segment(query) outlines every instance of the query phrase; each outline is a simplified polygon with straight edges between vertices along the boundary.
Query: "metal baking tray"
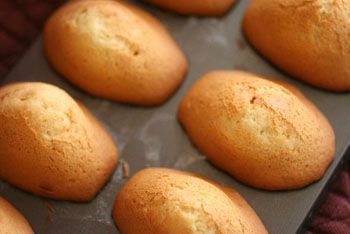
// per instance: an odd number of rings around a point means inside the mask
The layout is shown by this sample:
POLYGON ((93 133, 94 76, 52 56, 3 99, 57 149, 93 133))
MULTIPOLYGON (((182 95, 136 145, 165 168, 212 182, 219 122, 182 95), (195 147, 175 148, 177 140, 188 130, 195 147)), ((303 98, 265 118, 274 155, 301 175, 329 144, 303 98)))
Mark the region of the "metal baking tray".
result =
MULTIPOLYGON (((8 83, 18 81, 42 81, 54 84, 64 89, 75 98, 84 102, 109 130, 118 146, 122 158, 130 165, 130 176, 145 167, 166 167, 192 171, 200 173, 227 185, 235 187, 246 199, 256 211, 271 234, 278 234, 302 232, 312 212, 319 202, 322 192, 330 184, 341 164, 347 157, 346 151, 349 144, 350 134, 350 95, 327 92, 309 86, 290 78, 271 65, 248 45, 241 31, 241 23, 244 12, 249 1, 240 1, 226 16, 219 18, 204 18, 180 16, 162 11, 145 5, 140 5, 150 11, 164 22, 187 55, 190 63, 190 69, 186 79, 174 96, 164 105, 147 108, 117 103, 93 97, 78 89, 59 76, 48 64, 43 55, 41 38, 39 37, 30 49, 2 83, 8 83), (177 119, 177 111, 180 101, 194 82, 203 74, 214 69, 238 69, 250 71, 269 77, 286 80, 299 87, 320 109, 328 118, 334 129, 337 137, 336 158, 321 180, 303 189, 291 191, 270 192, 255 189, 240 183, 230 176, 209 163, 191 143, 177 119)), ((110 215, 116 193, 127 180, 123 175, 123 167, 120 163, 112 178, 95 199, 87 203, 79 203, 48 200, 22 191, 0 180, 0 194, 16 206, 28 219, 37 234, 79 234, 100 234, 119 233, 110 215)))

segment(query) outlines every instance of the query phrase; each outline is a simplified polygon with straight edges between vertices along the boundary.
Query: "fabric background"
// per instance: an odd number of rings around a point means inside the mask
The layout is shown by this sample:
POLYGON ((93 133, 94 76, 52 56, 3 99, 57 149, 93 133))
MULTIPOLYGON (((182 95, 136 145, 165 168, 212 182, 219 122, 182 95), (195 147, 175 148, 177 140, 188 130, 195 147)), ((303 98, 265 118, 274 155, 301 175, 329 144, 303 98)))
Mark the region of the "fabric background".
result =
MULTIPOLYGON (((0 79, 4 77, 20 58, 36 37, 40 31, 45 20, 48 16, 63 0, 0 0, 0 79)), ((320 209, 314 215, 311 225, 308 230, 308 233, 319 233, 350 234, 350 166, 348 166, 342 171, 325 200, 320 209)))

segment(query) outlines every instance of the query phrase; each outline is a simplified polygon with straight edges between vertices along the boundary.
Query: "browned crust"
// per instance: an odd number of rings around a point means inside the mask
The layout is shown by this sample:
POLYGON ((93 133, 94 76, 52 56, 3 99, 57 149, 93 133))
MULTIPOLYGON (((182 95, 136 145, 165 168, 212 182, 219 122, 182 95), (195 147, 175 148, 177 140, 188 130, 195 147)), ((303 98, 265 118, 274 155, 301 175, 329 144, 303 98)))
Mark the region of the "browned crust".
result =
POLYGON ((121 232, 126 234, 131 233, 218 233, 226 234, 235 233, 267 233, 266 229, 254 211, 249 205, 234 189, 223 186, 207 178, 194 174, 170 169, 154 168, 149 168, 141 171, 132 177, 118 194, 113 211, 113 216, 121 232))
POLYGON ((236 2, 236 0, 190 0, 192 1, 184 0, 142 0, 148 3, 153 4, 164 9, 172 11, 179 14, 191 15, 208 16, 221 16, 225 14, 236 2))
POLYGON ((91 0, 81 1, 70 1, 56 11, 47 22, 43 34, 43 42, 46 55, 53 67, 67 79, 84 90, 93 95, 117 101, 142 105, 157 105, 166 101, 177 89, 185 77, 188 67, 187 61, 183 53, 169 33, 159 20, 137 7, 130 4, 106 0, 91 0))
POLYGON ((92 199, 113 173, 119 158, 117 149, 109 135, 96 119, 83 105, 79 105, 64 91, 54 86, 42 83, 18 83, 5 86, 0 89, 0 147, 0 178, 20 188, 38 195, 55 199, 85 201, 92 199))
POLYGON ((350 25, 349 23, 350 1, 341 1, 319 0, 315 1, 299 0, 253 0, 247 9, 243 22, 243 30, 247 38, 255 48, 273 63, 291 75, 312 85, 334 91, 350 91, 350 25))
POLYGON ((30 225, 27 220, 23 217, 21 213, 14 208, 11 204, 7 202, 4 198, 0 197, 0 233, 5 234, 14 234, 18 233, 23 234, 34 234, 34 233, 30 225))
POLYGON ((333 130, 329 123, 322 113, 293 86, 284 84, 288 89, 284 88, 276 83, 263 79, 248 73, 228 71, 215 71, 205 75, 195 83, 182 102, 179 109, 179 118, 193 143, 206 155, 209 160, 219 167, 227 171, 241 181, 252 186, 269 190, 294 189, 303 187, 321 178, 332 161, 335 153, 335 138, 333 130))

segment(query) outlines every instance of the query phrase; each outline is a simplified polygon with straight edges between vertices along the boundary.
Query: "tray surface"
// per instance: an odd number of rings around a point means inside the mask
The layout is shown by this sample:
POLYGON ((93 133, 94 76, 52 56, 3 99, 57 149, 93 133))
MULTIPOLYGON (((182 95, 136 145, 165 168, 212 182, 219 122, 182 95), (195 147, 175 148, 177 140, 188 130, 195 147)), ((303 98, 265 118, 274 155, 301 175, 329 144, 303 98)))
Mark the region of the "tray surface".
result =
MULTIPOLYGON (((4 84, 19 81, 42 81, 54 84, 64 89, 75 98, 81 100, 97 116, 110 132, 118 146, 122 159, 128 162, 130 169, 130 176, 145 167, 168 167, 197 172, 236 188, 246 199, 256 211, 271 234, 296 233, 307 217, 313 205, 334 173, 336 168, 345 157, 345 152, 349 144, 350 128, 350 94, 337 94, 323 91, 306 85, 286 76, 271 65, 248 46, 241 32, 241 21, 246 7, 250 1, 241 1, 223 18, 202 18, 178 16, 143 5, 165 23, 185 52, 190 62, 190 70, 184 83, 172 98, 161 107, 145 108, 120 104, 93 97, 74 87, 54 72, 47 63, 43 55, 41 38, 38 39, 5 80, 4 84), (334 128, 337 139, 336 158, 325 175, 320 181, 300 190, 281 192, 271 192, 255 189, 242 184, 209 163, 191 143, 178 121, 176 113, 181 100, 196 79, 208 71, 219 69, 242 69, 269 77, 286 80, 299 87, 309 99, 313 101, 328 118, 334 128)), ((111 211, 115 195, 127 179, 123 179, 121 163, 112 178, 95 199, 88 203, 77 203, 47 200, 24 192, 0 180, 0 194, 16 206, 27 218, 36 233, 44 234, 69 233, 73 234, 84 233, 118 233, 111 217, 111 211)))

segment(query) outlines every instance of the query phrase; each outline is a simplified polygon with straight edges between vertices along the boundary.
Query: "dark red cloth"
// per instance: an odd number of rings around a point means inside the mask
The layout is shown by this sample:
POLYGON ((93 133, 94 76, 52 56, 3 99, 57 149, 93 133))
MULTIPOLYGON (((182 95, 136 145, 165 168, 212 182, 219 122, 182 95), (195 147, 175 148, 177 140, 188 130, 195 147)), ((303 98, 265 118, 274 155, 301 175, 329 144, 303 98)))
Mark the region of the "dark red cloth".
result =
MULTIPOLYGON (((60 4, 65 0, 0 0, 0 79, 3 78, 14 65, 32 42, 40 31, 45 20, 50 13, 60 4)), ((349 165, 340 175, 326 199, 324 203, 313 218, 308 233, 319 233, 350 234, 350 169, 349 165)))
POLYGON ((41 30, 43 22, 56 6, 64 1, 61 0, 0 0, 0 78, 4 77, 18 60, 41 30))
POLYGON ((350 234, 350 167, 348 164, 347 168, 342 171, 331 190, 327 196, 325 201, 314 217, 313 217, 311 226, 309 229, 308 233, 319 233, 350 234))

